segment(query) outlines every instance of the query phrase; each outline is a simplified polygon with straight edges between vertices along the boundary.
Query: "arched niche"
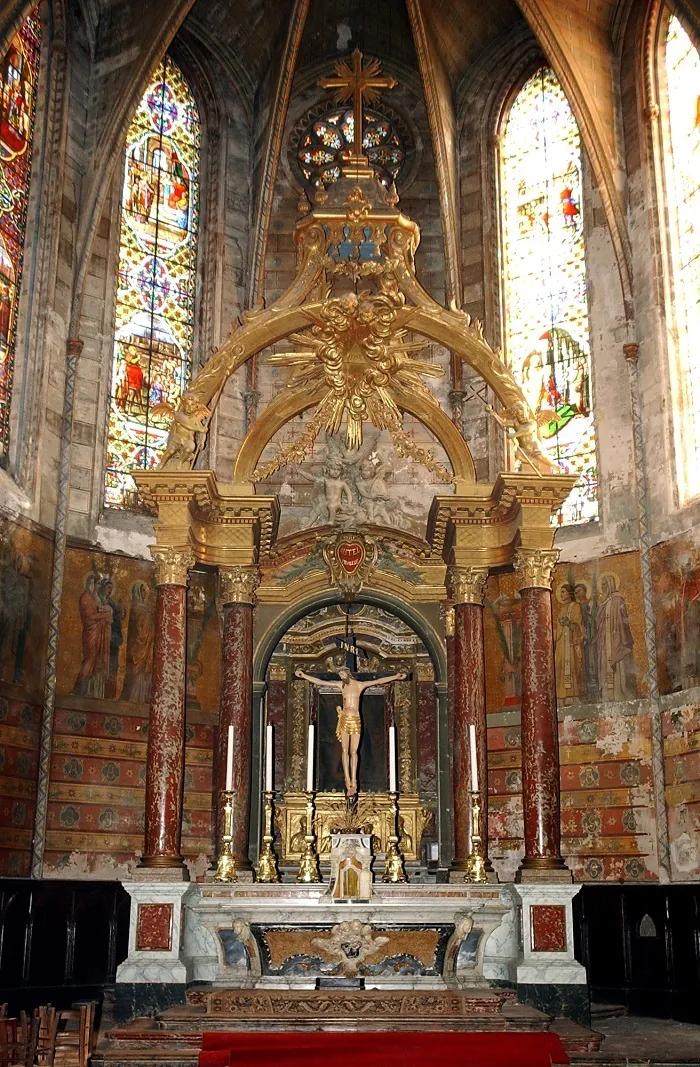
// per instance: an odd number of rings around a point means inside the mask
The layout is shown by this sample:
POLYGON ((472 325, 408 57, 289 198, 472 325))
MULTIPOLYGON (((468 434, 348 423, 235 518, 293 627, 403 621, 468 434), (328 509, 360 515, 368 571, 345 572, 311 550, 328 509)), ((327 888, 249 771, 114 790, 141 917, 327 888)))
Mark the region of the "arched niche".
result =
MULTIPOLYGON (((414 606, 398 597, 369 588, 364 588, 353 599, 354 603, 374 605, 394 614, 413 630, 426 647, 434 667, 436 684, 447 684, 447 668, 444 642, 428 618, 414 606)), ((277 646, 291 626, 308 614, 322 607, 342 603, 343 599, 335 588, 300 600, 284 608, 269 624, 255 644, 253 664, 253 683, 263 683, 271 656, 277 646)))

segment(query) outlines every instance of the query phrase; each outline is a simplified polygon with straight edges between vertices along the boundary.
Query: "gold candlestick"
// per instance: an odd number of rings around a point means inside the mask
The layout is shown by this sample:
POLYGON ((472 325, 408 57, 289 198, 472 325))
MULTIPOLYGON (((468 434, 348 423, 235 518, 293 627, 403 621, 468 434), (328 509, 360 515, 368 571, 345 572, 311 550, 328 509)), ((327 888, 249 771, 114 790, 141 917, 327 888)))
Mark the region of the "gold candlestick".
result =
POLYGON ((391 805, 390 809, 391 815, 390 822, 393 832, 389 837, 385 860, 384 872, 382 878, 383 882, 399 883, 408 881, 403 857, 398 848, 399 841, 398 806, 398 791, 390 791, 391 805))
POLYGON ((280 879, 277 863, 277 858, 274 850, 273 819, 273 812, 274 790, 267 790, 263 792, 264 800, 264 822, 263 847, 260 854, 257 875, 257 881, 265 883, 278 883, 280 879))
POLYGON ((471 842, 471 848, 466 867, 464 881, 468 883, 480 884, 488 882, 485 866, 483 845, 480 830, 480 793, 474 790, 471 794, 471 817, 472 821, 471 842))
POLYGON ((306 819, 305 850, 300 862, 297 878, 297 883, 317 883, 321 882, 319 866, 319 860, 315 845, 316 837, 314 830, 314 805, 315 795, 314 791, 306 791, 306 819))
POLYGON ((221 850, 217 858, 216 874, 214 880, 218 882, 229 883, 234 883, 238 881, 234 856, 232 850, 233 791, 225 790, 224 795, 225 799, 224 810, 224 819, 221 850))

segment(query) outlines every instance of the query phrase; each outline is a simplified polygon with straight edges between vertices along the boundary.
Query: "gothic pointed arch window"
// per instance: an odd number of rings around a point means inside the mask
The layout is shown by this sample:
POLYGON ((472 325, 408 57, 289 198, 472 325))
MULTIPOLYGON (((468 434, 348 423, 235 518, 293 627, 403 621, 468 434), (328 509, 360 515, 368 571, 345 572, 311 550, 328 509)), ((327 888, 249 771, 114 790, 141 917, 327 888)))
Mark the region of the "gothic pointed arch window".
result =
POLYGON ((508 110, 500 143, 500 169, 504 338, 506 354, 536 416, 543 437, 564 472, 578 474, 579 481, 555 518, 559 525, 574 525, 598 518, 596 439, 591 390, 589 324, 583 219, 581 142, 578 127, 564 92, 553 71, 543 66, 524 83, 508 110))
POLYGON ((163 453, 172 414, 191 376, 195 320, 195 300, 199 214, 200 121, 195 99, 180 69, 168 55, 154 72, 127 133, 123 170, 119 259, 105 483, 105 505, 121 509, 139 507, 130 468, 154 469, 163 453))
POLYGON ((25 19, 3 55, 0 70, 0 467, 7 467, 10 441, 10 421, 14 372, 18 306, 20 297, 32 160, 32 151, 41 37, 41 23, 38 15, 34 10, 25 19))
POLYGON ((697 339, 700 334, 700 53, 678 18, 673 15, 668 18, 664 44, 664 68, 667 106, 664 125, 664 154, 668 216, 670 264, 668 319, 675 356, 674 401, 679 483, 681 502, 700 495, 700 355, 697 339))

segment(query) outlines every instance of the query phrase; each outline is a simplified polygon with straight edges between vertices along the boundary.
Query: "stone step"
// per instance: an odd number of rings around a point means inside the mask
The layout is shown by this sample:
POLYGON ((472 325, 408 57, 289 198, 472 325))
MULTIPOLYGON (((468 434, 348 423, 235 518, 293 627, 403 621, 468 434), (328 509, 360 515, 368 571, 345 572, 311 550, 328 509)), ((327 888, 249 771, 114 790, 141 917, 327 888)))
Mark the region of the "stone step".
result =
POLYGON ((604 1035, 594 1030, 583 1026, 569 1019, 559 1018, 552 1021, 550 1029, 558 1034, 567 1052, 571 1057, 577 1054, 594 1053, 599 1052, 601 1044, 604 1039, 604 1035))
POLYGON ((594 1021, 627 1016, 628 1012, 626 1005, 592 1003, 590 1008, 591 1020, 594 1021))
MULTIPOLYGON (((324 1027, 310 1019, 305 1025, 299 1022, 271 1026, 269 1020, 243 1023, 240 1019, 219 1017, 214 1024, 200 1009, 170 1008, 156 1019, 137 1019, 106 1034, 91 1061, 93 1067, 149 1067, 172 1064, 176 1067, 197 1067, 202 1031, 272 1030, 293 1031, 324 1027), (196 1021, 197 1028, 188 1029, 185 1025, 196 1021)), ((498 1029, 531 1031, 552 1029, 560 1036, 571 1061, 591 1064, 590 1055, 598 1050, 602 1036, 566 1019, 551 1020, 541 1012, 516 1003, 508 1005, 498 1029)), ((464 1025, 464 1020, 454 1019, 428 1022, 424 1020, 394 1021, 349 1020, 347 1026, 329 1024, 330 1029, 393 1031, 428 1030, 493 1030, 494 1026, 464 1025)))
POLYGON ((397 1028, 420 1030, 436 1028, 501 1030, 507 1028, 546 1029, 549 1019, 540 1012, 518 1005, 511 990, 399 989, 372 988, 352 990, 207 987, 200 986, 187 992, 187 1005, 170 1008, 159 1014, 159 1024, 165 1028, 191 1026, 199 1031, 256 1028, 256 1024, 281 1030, 345 1024, 354 1028, 368 1026, 375 1029, 387 1024, 397 1028))

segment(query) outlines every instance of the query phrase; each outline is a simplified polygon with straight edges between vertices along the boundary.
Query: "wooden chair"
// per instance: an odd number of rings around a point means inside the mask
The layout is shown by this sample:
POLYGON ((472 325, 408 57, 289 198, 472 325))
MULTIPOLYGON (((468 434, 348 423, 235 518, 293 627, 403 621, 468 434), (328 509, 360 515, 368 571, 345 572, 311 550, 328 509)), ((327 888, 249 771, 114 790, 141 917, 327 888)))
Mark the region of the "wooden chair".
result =
POLYGON ((55 1049, 58 1026, 58 1013, 50 1004, 36 1009, 34 1013, 39 1022, 36 1064, 51 1067, 54 1063, 55 1049))
POLYGON ((87 1067, 92 1050, 95 1004, 91 1002, 74 1009, 59 1011, 58 1015, 53 1060, 47 1061, 51 1067, 87 1067))
POLYGON ((25 1012, 21 1012, 20 1019, 4 1017, 0 1017, 0 1067, 34 1067, 38 1039, 39 1021, 36 1017, 29 1019, 25 1012))

